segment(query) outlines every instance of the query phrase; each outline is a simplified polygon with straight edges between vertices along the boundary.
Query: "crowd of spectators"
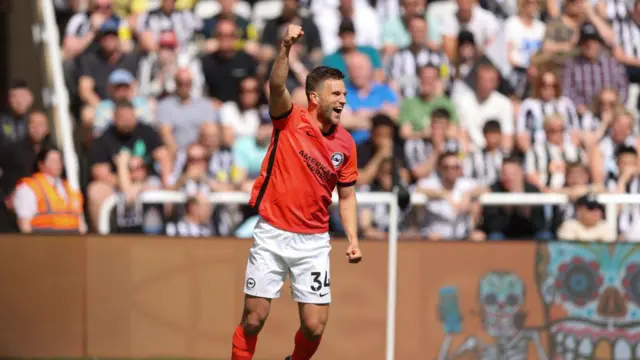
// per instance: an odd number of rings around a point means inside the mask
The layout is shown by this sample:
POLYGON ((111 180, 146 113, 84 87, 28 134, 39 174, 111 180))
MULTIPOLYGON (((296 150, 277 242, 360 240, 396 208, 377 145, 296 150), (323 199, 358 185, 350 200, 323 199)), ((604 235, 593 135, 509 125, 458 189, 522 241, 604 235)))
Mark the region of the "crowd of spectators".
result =
MULTIPOLYGON (((165 233, 173 236, 250 235, 256 212, 245 207, 208 203, 206 196, 215 191, 250 191, 273 132, 266 104, 269 95, 266 81, 285 28, 290 22, 302 26, 305 36, 291 50, 287 86, 295 103, 305 106, 304 78, 313 67, 324 64, 344 71, 348 94, 341 122, 356 140, 359 172, 358 191, 390 191, 394 185, 429 196, 427 206, 402 211, 401 234, 435 241, 458 239, 483 240, 553 238, 603 240, 631 239, 640 222, 640 205, 620 205, 617 233, 603 225, 603 209, 593 196, 600 192, 640 193, 637 85, 640 81, 640 0, 252 0, 57 0, 65 76, 73 104, 79 156, 86 158, 88 179, 86 186, 88 223, 95 230, 101 205, 114 193, 121 197, 113 216, 116 229, 123 232, 165 233), (571 203, 553 206, 482 206, 477 200, 485 192, 514 193, 561 193, 569 195, 571 203), (190 201, 184 206, 139 203, 138 196, 147 189, 168 189, 186 193, 190 201)), ((20 157, 32 162, 48 130, 44 113, 31 109, 32 98, 25 83, 17 81, 9 93, 11 112, 0 117, 0 146, 5 152, 20 146, 20 157)), ((388 208, 382 206, 360 206, 360 228, 365 238, 386 239, 389 224, 388 208)), ((15 179, 29 174, 15 158, 0 156, 2 194, 11 195, 15 179)), ((333 220, 332 231, 340 232, 340 225, 333 220)))

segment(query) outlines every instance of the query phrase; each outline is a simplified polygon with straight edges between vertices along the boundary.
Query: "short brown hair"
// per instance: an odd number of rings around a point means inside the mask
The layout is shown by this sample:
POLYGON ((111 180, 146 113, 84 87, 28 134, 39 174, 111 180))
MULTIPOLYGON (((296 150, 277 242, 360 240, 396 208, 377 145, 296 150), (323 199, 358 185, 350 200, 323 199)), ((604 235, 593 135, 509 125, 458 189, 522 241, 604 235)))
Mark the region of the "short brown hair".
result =
POLYGON ((320 66, 315 68, 307 75, 305 87, 305 91, 308 99, 311 92, 317 90, 318 86, 323 83, 327 80, 340 80, 344 79, 344 74, 340 70, 333 68, 325 66, 320 66))

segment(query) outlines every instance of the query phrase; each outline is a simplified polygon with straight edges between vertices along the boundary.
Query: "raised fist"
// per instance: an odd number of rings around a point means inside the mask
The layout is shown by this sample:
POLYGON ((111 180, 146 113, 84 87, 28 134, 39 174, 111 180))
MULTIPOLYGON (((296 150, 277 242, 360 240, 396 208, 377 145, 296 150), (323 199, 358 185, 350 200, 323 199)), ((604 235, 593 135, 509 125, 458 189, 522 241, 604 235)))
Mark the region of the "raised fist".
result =
POLYGON ((302 30, 301 26, 290 24, 287 28, 286 32, 283 39, 283 44, 288 47, 289 47, 296 43, 304 34, 303 30, 302 30))

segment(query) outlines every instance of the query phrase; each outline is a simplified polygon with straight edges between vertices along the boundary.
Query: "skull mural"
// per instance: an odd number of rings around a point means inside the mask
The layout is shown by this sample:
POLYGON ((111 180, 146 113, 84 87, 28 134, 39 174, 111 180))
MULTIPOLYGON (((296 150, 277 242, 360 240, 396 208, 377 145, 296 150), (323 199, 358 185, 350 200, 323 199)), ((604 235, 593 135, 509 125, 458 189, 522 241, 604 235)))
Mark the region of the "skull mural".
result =
POLYGON ((621 243, 614 245, 590 243, 572 243, 559 242, 539 246, 537 252, 537 267, 536 271, 538 287, 545 309, 550 336, 550 351, 552 359, 640 360, 640 246, 627 243, 621 243))
POLYGON ((481 279, 479 286, 479 298, 482 309, 482 315, 484 327, 486 332, 493 337, 511 337, 517 334, 518 330, 522 328, 524 320, 524 314, 522 311, 522 306, 524 302, 524 285, 521 279, 517 275, 507 272, 490 272, 481 279))
POLYGON ((539 360, 547 360, 546 354, 544 350, 537 330, 525 328, 525 314, 523 307, 525 300, 525 287, 521 278, 514 273, 503 271, 494 271, 486 274, 480 279, 478 293, 484 331, 493 338, 493 343, 485 343, 476 336, 470 336, 465 339, 462 344, 449 353, 453 334, 448 332, 441 346, 437 360, 444 360, 455 359, 466 353, 476 353, 479 360, 526 360, 528 356, 528 347, 533 344, 537 352, 539 360))

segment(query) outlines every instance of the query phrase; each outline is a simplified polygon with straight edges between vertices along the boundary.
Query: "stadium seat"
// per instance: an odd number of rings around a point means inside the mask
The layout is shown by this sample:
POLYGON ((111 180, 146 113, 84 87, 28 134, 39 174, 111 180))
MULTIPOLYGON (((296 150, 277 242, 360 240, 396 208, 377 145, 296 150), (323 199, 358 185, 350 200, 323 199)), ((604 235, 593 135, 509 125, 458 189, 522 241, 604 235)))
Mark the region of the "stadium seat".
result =
MULTIPOLYGON (((195 6, 194 11, 195 15, 202 19, 204 19, 215 16, 220 10, 220 3, 216 0, 200 0, 195 6)), ((234 11, 237 15, 243 17, 247 19, 251 19, 251 8, 250 4, 245 1, 239 1, 236 5, 234 11)))

